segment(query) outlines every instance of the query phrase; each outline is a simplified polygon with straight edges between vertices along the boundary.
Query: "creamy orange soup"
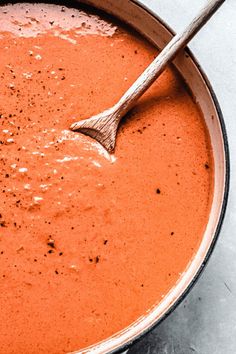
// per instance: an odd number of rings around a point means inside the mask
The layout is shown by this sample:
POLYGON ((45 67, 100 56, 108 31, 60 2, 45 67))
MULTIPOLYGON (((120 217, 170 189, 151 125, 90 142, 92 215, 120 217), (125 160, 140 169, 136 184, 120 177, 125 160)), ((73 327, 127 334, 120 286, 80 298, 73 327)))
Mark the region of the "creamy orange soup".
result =
POLYGON ((100 112, 112 106, 158 53, 149 43, 131 30, 87 12, 59 6, 39 4, 19 4, 0 7, 0 235, 0 353, 9 354, 37 353, 58 354, 78 350, 108 337, 131 324, 161 300, 177 282, 198 249, 207 223, 212 199, 214 167, 209 136, 200 112, 181 79, 173 68, 169 67, 141 99, 120 128, 115 153, 111 156, 95 141, 81 134, 72 132, 68 129, 73 122, 100 112))

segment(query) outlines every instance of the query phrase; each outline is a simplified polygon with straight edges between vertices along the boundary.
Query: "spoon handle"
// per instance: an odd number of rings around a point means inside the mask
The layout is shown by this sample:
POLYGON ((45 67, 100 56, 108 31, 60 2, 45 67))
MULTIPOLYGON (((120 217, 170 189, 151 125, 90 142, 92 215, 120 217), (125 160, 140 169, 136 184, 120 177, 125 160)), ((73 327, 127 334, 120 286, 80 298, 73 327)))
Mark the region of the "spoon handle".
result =
POLYGON ((172 39, 162 51, 146 69, 139 77, 122 97, 116 105, 115 104, 116 108, 119 113, 117 117, 117 124, 121 119, 133 106, 137 100, 157 78, 164 70, 168 63, 170 63, 180 50, 184 48, 191 39, 205 24, 217 10, 224 2, 226 0, 211 0, 200 12, 183 31, 175 35, 172 39))

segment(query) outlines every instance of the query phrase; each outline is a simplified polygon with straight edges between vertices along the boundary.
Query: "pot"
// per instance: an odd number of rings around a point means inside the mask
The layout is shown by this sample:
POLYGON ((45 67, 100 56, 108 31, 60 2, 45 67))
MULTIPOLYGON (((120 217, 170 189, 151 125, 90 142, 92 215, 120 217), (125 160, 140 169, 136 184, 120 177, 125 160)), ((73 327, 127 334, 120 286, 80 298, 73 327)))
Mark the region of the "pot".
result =
MULTIPOLYGON (((216 97, 212 88, 206 76, 197 61, 189 50, 189 48, 181 52, 175 60, 174 65, 185 81, 202 112, 209 131, 214 159, 215 165, 215 184, 211 209, 208 223, 204 232, 200 246, 195 256, 189 264, 186 270, 177 283, 163 299, 153 307, 150 311, 128 327, 109 338, 97 344, 80 351, 74 352, 74 354, 99 354, 124 352, 135 341, 156 326, 171 313, 184 298, 197 280, 205 266, 212 252, 219 234, 225 212, 227 201, 229 185, 229 158, 227 138, 223 117, 216 97)), ((74 6, 81 4, 92 5, 95 9, 102 10, 128 24, 145 37, 157 47, 161 49, 169 42, 174 34, 164 22, 149 10, 136 0, 77 0, 64 2, 66 5, 70 4, 74 6)))
MULTIPOLYGON (((210 134, 211 141, 215 165, 215 184, 212 205, 207 226, 200 245, 198 251, 179 281, 163 299, 160 303, 156 304, 148 313, 140 318, 134 323, 120 332, 109 338, 95 345, 80 351, 74 353, 78 354, 87 353, 99 354, 124 352, 132 343, 156 326, 172 312, 175 308, 184 298, 197 280, 205 266, 212 252, 219 234, 225 212, 227 202, 229 183, 229 158, 227 138, 223 117, 216 97, 208 79, 195 58, 190 51, 187 49, 180 53, 174 62, 175 66, 189 87, 195 100, 199 106, 202 112, 210 134)), ((102 10, 128 24, 140 33, 161 50, 169 41, 173 37, 173 33, 165 23, 157 16, 136 0, 79 0, 74 2, 93 6, 97 9, 102 10)))

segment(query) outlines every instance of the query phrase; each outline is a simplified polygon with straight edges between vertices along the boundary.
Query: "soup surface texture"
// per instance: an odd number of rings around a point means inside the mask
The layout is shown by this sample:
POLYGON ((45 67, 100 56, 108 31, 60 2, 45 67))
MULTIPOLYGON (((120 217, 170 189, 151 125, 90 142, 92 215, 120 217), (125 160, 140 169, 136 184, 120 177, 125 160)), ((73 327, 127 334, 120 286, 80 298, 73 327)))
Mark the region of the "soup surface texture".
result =
POLYGON ((212 199, 214 167, 209 136, 200 112, 181 79, 170 66, 140 100, 119 130, 115 154, 109 155, 98 143, 87 137, 69 130, 71 123, 100 112, 114 104, 156 55, 156 49, 131 30, 87 12, 59 6, 40 4, 18 4, 0 7, 0 260, 0 353, 57 354, 75 351, 104 339, 131 324, 161 300, 177 282, 198 249, 207 223, 212 199))

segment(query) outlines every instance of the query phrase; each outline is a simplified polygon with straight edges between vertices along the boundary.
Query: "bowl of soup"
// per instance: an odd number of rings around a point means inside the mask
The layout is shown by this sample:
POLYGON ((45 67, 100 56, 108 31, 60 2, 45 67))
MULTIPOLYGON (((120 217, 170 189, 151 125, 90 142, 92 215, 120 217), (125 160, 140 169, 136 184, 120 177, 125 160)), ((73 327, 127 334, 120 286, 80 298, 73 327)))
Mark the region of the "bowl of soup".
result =
POLYGON ((0 353, 22 353, 108 353, 121 352, 166 317, 184 297, 196 281, 211 254, 220 230, 226 206, 229 175, 229 161, 226 134, 222 114, 211 86, 196 60, 188 49, 182 52, 143 96, 120 125, 115 152, 111 155, 95 141, 81 134, 68 130, 72 123, 103 111, 115 103, 172 37, 173 33, 159 18, 136 1, 85 0, 56 4, 16 2, 0 6, 0 135, 0 184, 1 188, 0 213, 0 279, 1 283, 0 306, 0 353))

